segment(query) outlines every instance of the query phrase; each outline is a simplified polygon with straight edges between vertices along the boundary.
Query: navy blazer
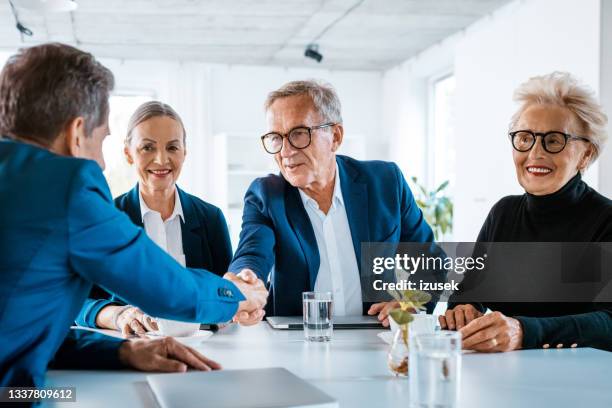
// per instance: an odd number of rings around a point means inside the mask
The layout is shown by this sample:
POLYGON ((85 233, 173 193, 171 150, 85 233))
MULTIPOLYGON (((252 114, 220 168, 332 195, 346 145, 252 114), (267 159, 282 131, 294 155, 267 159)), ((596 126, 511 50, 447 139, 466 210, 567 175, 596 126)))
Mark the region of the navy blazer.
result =
MULTIPOLYGON (((270 274, 270 296, 266 310, 269 315, 302 315, 302 292, 314 290, 320 261, 315 235, 297 188, 292 186, 280 175, 270 175, 253 181, 245 195, 242 227, 239 244, 229 270, 236 273, 245 268, 250 268, 266 283, 270 274)), ((357 262, 361 269, 361 242, 432 242, 434 237, 431 229, 424 219, 400 170, 395 163, 379 161, 359 161, 339 154, 336 158, 340 181, 357 262)), ((364 304, 365 314, 368 305, 364 304)))
MULTIPOLYGON (((59 349, 94 283, 117 294, 149 314, 175 320, 222 322, 231 319, 244 297, 232 282, 200 269, 186 270, 148 238, 142 229, 135 226, 125 214, 114 207, 106 181, 98 164, 93 161, 60 156, 29 144, 7 140, 0 140, 0 277, 0 386, 42 386, 48 364, 59 349)), ((119 342, 88 341, 93 337, 70 335, 55 362, 59 366, 67 354, 76 359, 75 350, 104 362, 108 359, 118 360, 117 349, 119 342)), ((97 366, 96 361, 83 358, 82 362, 97 366)))
MULTIPOLYGON (((183 211, 184 221, 181 220, 181 232, 183 248, 187 267, 205 269, 222 276, 228 271, 228 267, 232 257, 232 249, 227 224, 223 214, 219 208, 183 191, 177 186, 178 193, 183 211)), ((121 300, 99 287, 94 286, 75 322, 80 326, 96 327, 95 320, 100 310, 110 304, 126 304, 121 300)), ((132 190, 115 198, 114 202, 116 207, 126 213, 135 225, 143 227, 139 195, 139 188, 138 183, 132 190)))

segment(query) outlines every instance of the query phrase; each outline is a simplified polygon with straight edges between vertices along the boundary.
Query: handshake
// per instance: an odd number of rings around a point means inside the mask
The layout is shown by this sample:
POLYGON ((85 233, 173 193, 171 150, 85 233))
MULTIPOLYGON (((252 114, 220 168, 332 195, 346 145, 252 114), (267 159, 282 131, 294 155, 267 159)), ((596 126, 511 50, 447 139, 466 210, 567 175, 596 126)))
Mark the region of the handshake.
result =
POLYGON ((228 272, 224 275, 224 279, 231 281, 240 291, 245 296, 246 300, 240 302, 238 309, 232 321, 246 326, 255 324, 262 320, 265 314, 264 307, 267 301, 268 293, 262 280, 261 281, 251 269, 243 269, 240 273, 236 274, 228 272))

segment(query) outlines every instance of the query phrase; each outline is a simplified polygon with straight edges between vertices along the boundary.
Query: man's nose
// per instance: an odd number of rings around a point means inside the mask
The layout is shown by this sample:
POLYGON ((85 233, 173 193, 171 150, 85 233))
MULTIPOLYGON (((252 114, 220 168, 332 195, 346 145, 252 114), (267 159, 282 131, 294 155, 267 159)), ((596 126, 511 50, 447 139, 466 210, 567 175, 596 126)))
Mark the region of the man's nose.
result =
POLYGON ((287 138, 283 138, 281 151, 280 152, 281 157, 289 157, 293 155, 297 150, 289 143, 289 139, 287 138))

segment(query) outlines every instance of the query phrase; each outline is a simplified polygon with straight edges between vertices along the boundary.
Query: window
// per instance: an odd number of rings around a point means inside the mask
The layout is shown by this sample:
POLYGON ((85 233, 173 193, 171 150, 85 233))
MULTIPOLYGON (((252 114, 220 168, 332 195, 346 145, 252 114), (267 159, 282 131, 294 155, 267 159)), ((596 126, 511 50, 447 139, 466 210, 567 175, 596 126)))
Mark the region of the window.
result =
POLYGON ((111 134, 106 139, 103 146, 103 150, 106 166, 104 173, 111 190, 112 196, 115 197, 128 191, 136 184, 137 180, 136 171, 127 163, 124 153, 124 140, 126 135, 129 118, 136 109, 141 104, 154 98, 154 94, 142 95, 135 95, 114 95, 110 97, 110 107, 109 122, 111 134))
POLYGON ((450 181, 447 191, 448 195, 452 196, 455 176, 454 117, 455 76, 451 75, 439 77, 431 81, 430 100, 430 113, 428 145, 428 175, 427 180, 431 189, 436 188, 446 180, 450 181))

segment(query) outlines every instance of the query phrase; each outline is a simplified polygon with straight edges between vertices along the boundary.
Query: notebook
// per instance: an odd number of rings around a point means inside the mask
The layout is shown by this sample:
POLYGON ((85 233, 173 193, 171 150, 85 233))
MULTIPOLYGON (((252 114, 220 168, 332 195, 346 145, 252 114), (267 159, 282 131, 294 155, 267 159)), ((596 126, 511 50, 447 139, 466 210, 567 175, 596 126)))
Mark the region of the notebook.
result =
POLYGON ((264 368, 265 369, 229 370, 149 375, 147 380, 161 408, 199 408, 203 407, 228 408, 286 408, 290 407, 311 408, 338 408, 338 402, 317 388, 283 368, 264 368))

